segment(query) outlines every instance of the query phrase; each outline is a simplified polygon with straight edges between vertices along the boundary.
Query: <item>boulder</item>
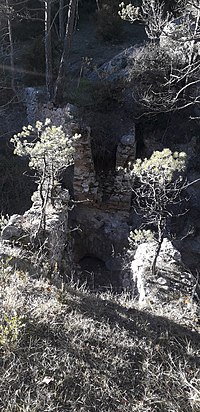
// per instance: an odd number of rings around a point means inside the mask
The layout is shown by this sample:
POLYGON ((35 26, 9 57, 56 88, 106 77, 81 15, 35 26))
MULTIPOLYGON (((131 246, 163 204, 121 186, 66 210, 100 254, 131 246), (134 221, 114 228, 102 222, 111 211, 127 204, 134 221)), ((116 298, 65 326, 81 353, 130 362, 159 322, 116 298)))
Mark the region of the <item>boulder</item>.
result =
POLYGON ((190 296, 192 295, 195 282, 191 274, 186 271, 184 265, 182 264, 180 252, 174 247, 171 241, 165 238, 162 243, 158 258, 157 257, 156 272, 155 276, 152 274, 151 267, 156 252, 157 246, 155 241, 141 243, 137 249, 131 264, 131 271, 133 283, 136 289, 140 305, 146 305, 158 303, 164 303, 180 299, 183 296, 190 296))
POLYGON ((126 49, 117 55, 109 61, 105 63, 93 72, 88 75, 89 80, 99 81, 100 80, 115 81, 128 78, 127 77, 129 72, 129 65, 130 63, 138 52, 138 48, 137 46, 133 46, 131 47, 126 49))
POLYGON ((3 229, 1 235, 1 236, 3 240, 10 240, 10 241, 18 239, 22 237, 25 233, 22 227, 23 217, 20 215, 14 214, 16 215, 11 216, 8 223, 7 224, 3 229))

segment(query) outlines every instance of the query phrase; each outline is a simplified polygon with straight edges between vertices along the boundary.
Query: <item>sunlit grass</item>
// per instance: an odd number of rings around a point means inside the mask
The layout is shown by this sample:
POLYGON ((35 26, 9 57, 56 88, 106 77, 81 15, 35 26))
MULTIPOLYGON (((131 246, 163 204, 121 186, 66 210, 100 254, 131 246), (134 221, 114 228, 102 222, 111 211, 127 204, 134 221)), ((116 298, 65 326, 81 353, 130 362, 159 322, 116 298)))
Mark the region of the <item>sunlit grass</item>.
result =
POLYGON ((35 412, 60 411, 87 412, 91 411, 112 412, 120 411, 125 412, 198 412, 200 407, 199 344, 199 333, 192 330, 162 316, 158 314, 139 310, 136 303, 128 293, 116 296, 111 292, 92 294, 83 287, 70 283, 63 292, 44 280, 31 279, 22 272, 13 271, 8 265, 1 268, 0 300, 1 325, 6 328, 6 318, 15 317, 21 321, 14 324, 14 338, 0 343, 0 410, 7 412, 35 412))

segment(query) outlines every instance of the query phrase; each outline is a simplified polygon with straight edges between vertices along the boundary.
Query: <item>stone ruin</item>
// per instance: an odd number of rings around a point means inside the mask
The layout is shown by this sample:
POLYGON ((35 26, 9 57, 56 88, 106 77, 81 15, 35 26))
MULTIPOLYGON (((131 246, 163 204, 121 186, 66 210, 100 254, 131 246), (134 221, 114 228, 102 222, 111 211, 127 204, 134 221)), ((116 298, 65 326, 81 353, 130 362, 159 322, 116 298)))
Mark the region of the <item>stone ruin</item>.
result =
POLYGON ((88 272, 90 271, 89 258, 93 261, 94 257, 104 263, 104 275, 112 285, 117 286, 121 285, 121 265, 122 261, 119 257, 127 246, 127 241, 129 233, 129 226, 128 222, 130 215, 132 193, 128 179, 124 171, 129 162, 134 162, 136 155, 135 127, 133 123, 132 131, 121 137, 116 149, 116 155, 115 170, 111 170, 107 172, 96 172, 91 147, 90 129, 86 128, 81 134, 81 138, 76 143, 75 154, 73 186, 75 206, 70 216, 71 224, 74 229, 74 257, 76 262, 80 263, 86 259, 88 263, 88 272))
MULTIPOLYGON (((133 256, 130 270, 122 271, 122 257, 123 251, 128 249, 128 238, 130 229, 131 195, 131 189, 124 170, 129 162, 134 162, 136 155, 135 129, 133 124, 132 131, 121 137, 116 149, 116 157, 115 170, 105 173, 96 172, 92 154, 90 132, 90 128, 83 128, 80 138, 76 141, 74 167, 65 188, 61 189, 61 197, 65 194, 65 206, 61 204, 53 208, 51 204, 47 209, 46 246, 48 253, 48 261, 51 267, 70 276, 71 268, 69 258, 73 249, 73 263, 80 265, 81 275, 86 275, 87 283, 98 289, 100 284, 104 287, 111 286, 118 291, 123 288, 135 291, 140 305, 150 305, 154 302, 162 306, 167 295, 166 308, 170 300, 176 302, 192 294, 195 289, 195 281, 182 266, 180 254, 166 238, 158 258, 157 277, 152 279, 150 268, 155 245, 150 244, 140 245, 133 256), (73 186, 73 198, 70 211, 67 185, 73 186)), ((14 215, 3 230, 0 251, 1 258, 12 257, 14 264, 35 274, 35 263, 30 271, 32 259, 29 247, 39 224, 41 207, 37 194, 34 199, 32 208, 22 216, 14 215)), ((68 133, 73 133, 78 127, 74 108, 69 105, 63 109, 46 108, 43 116, 50 117, 55 124, 61 124, 66 127, 68 133)), ((39 261, 39 251, 37 256, 39 261)))
POLYGON ((131 193, 129 181, 124 172, 124 170, 128 165, 129 162, 134 162, 136 154, 135 126, 133 125, 132 131, 121 138, 116 151, 116 162, 115 171, 107 174, 100 175, 98 176, 95 171, 94 161, 92 154, 89 128, 82 134, 80 139, 76 142, 75 147, 74 176, 73 184, 74 192, 74 197, 76 201, 88 202, 88 207, 94 207, 106 211, 117 211, 129 213, 131 205, 131 193))
MULTIPOLYGON (((75 152, 74 167, 66 186, 62 189, 66 194, 71 185, 73 191, 73 204, 72 209, 69 213, 67 208, 48 206, 46 219, 47 223, 46 232, 48 257, 51 267, 57 267, 66 270, 67 265, 65 261, 67 257, 66 246, 68 234, 67 225, 72 230, 73 238, 74 259, 76 264, 85 259, 97 259, 102 262, 108 278, 113 271, 119 275, 121 269, 118 256, 127 245, 129 230, 128 222, 131 204, 131 191, 124 170, 130 161, 134 161, 136 153, 135 128, 134 124, 131 131, 121 138, 116 150, 116 164, 115 171, 100 174, 96 173, 92 153, 90 135, 90 128, 86 127, 81 129, 81 136, 75 143, 75 152)), ((28 263, 28 245, 32 244, 33 233, 37 231, 40 218, 40 202, 37 192, 33 200, 33 205, 29 211, 25 212, 23 216, 17 215, 11 218, 2 233, 3 242, 1 246, 2 257, 8 256, 12 253, 16 255, 15 262, 22 267, 26 255, 28 263), (26 248, 25 254, 19 250, 26 248)), ((65 107, 57 109, 49 106, 44 107, 40 118, 41 122, 46 118, 51 118, 53 124, 62 126, 68 135, 80 131, 80 126, 77 120, 77 112, 75 107, 70 104, 65 107)))

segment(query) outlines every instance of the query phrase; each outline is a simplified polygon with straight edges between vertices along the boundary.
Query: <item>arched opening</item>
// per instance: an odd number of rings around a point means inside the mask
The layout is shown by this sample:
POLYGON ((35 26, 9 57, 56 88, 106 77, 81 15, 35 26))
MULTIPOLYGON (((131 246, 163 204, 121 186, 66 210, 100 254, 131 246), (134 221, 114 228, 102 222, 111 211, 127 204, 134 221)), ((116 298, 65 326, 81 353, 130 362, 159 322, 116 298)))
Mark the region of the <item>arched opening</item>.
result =
POLYGON ((99 258, 93 255, 85 255, 80 259, 79 264, 81 271, 81 275, 80 279, 81 283, 85 283, 89 289, 93 291, 98 290, 103 291, 109 289, 116 290, 119 285, 117 280, 113 272, 107 269, 105 262, 99 258))

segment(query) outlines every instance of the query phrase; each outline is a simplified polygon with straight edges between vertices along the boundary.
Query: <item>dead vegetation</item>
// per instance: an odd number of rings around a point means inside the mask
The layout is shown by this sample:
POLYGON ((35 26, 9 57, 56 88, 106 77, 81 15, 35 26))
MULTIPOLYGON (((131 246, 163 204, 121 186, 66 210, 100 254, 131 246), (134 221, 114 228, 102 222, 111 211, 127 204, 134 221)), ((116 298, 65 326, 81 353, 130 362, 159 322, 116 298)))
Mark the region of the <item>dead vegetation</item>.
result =
MULTIPOLYGON (((112 412, 120 411, 125 412, 198 412, 200 404, 199 347, 198 320, 192 317, 192 308, 185 302, 176 302, 186 312, 178 325, 175 320, 167 318, 167 308, 157 308, 150 312, 140 310, 130 296, 126 295, 115 296, 111 293, 101 294, 93 294, 72 284, 68 285, 65 291, 59 290, 44 280, 31 279, 22 272, 13 271, 8 263, 1 266, 0 307, 1 316, 0 323, 0 410, 7 412, 35 412, 60 411, 87 412, 91 411, 112 412)), ((172 315, 176 320, 176 312, 172 315)))

